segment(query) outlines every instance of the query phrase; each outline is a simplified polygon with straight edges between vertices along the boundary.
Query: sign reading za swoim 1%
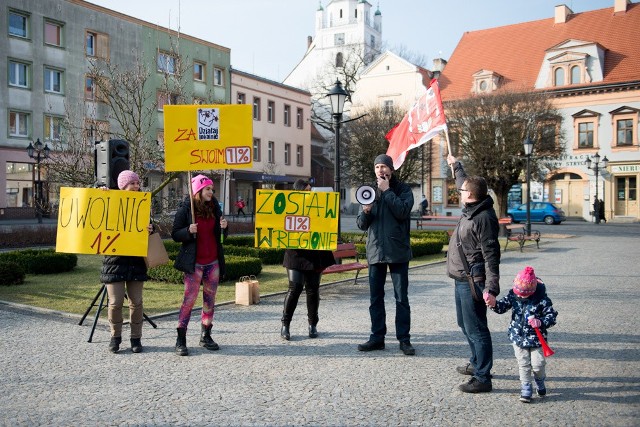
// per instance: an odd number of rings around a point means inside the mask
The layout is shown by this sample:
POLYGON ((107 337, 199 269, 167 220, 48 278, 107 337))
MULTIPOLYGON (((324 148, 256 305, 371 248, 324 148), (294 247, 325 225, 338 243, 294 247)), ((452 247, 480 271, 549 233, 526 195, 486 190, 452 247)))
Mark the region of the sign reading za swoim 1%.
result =
POLYGON ((56 243, 56 252, 104 255, 147 256, 148 228, 152 193, 117 190, 62 187, 60 191, 56 243))
POLYGON ((179 171, 221 169, 243 169, 252 167, 253 128, 252 105, 167 105, 163 106, 164 116, 165 171, 179 171))

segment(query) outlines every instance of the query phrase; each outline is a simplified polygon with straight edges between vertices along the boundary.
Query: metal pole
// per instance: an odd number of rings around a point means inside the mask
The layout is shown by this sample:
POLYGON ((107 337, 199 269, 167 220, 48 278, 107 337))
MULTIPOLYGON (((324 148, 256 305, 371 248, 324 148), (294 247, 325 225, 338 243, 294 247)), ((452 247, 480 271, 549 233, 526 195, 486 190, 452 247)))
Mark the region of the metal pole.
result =
POLYGON ((600 204, 598 196, 598 184, 599 166, 598 162, 594 162, 595 182, 595 196, 596 202, 594 205, 594 212, 596 223, 597 224, 601 223, 600 222, 600 207, 599 209, 600 204))
MULTIPOLYGON (((335 191, 339 193, 339 202, 341 198, 340 193, 340 126, 341 114, 334 114, 335 138, 335 150, 336 156, 335 160, 334 181, 335 191)), ((339 208, 338 217, 338 221, 337 240, 339 244, 341 241, 341 232, 340 219, 341 213, 339 208)))
POLYGON ((38 223, 42 223, 42 213, 41 209, 42 191, 41 183, 40 166, 40 151, 37 151, 36 162, 36 166, 38 170, 37 175, 38 181, 37 179, 36 196, 36 214, 38 223))
POLYGON ((527 189, 526 196, 527 194, 526 223, 526 234, 531 236, 531 224, 530 211, 531 207, 530 190, 530 159, 531 155, 529 154, 527 157, 527 173, 526 177, 527 181, 527 189))

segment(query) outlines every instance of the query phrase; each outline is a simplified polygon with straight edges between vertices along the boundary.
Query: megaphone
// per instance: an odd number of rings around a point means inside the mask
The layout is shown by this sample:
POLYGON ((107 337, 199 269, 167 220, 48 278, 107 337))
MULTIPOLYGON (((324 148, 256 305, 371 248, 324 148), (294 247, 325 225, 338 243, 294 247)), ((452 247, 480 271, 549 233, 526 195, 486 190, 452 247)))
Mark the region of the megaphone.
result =
POLYGON ((376 199, 377 194, 376 193, 376 189, 371 186, 365 185, 359 187, 356 191, 355 197, 358 203, 362 205, 367 205, 373 203, 376 199))

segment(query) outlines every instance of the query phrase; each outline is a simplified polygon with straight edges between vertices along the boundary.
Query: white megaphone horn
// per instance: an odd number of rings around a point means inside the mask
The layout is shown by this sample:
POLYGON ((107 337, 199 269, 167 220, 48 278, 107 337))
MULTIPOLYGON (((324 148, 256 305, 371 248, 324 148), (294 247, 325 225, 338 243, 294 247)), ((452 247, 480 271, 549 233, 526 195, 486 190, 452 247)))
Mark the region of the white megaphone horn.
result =
POLYGON ((376 199, 377 195, 376 190, 373 186, 364 185, 359 187, 356 191, 355 197, 358 203, 362 205, 367 205, 373 203, 376 199))

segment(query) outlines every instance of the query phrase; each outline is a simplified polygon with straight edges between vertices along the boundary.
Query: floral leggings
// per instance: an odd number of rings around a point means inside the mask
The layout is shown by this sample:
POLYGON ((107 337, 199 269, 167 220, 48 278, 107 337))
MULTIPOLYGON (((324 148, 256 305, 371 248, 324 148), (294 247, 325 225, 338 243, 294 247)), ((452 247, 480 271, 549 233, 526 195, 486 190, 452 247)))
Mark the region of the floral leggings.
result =
POLYGON ((185 284, 184 298, 180 310, 178 322, 178 328, 187 328, 193 307, 197 298, 201 281, 203 284, 203 304, 202 308, 201 321, 203 325, 208 326, 212 324, 214 312, 215 299, 219 282, 219 265, 217 260, 211 264, 205 265, 196 265, 194 273, 184 273, 184 286, 185 284))

